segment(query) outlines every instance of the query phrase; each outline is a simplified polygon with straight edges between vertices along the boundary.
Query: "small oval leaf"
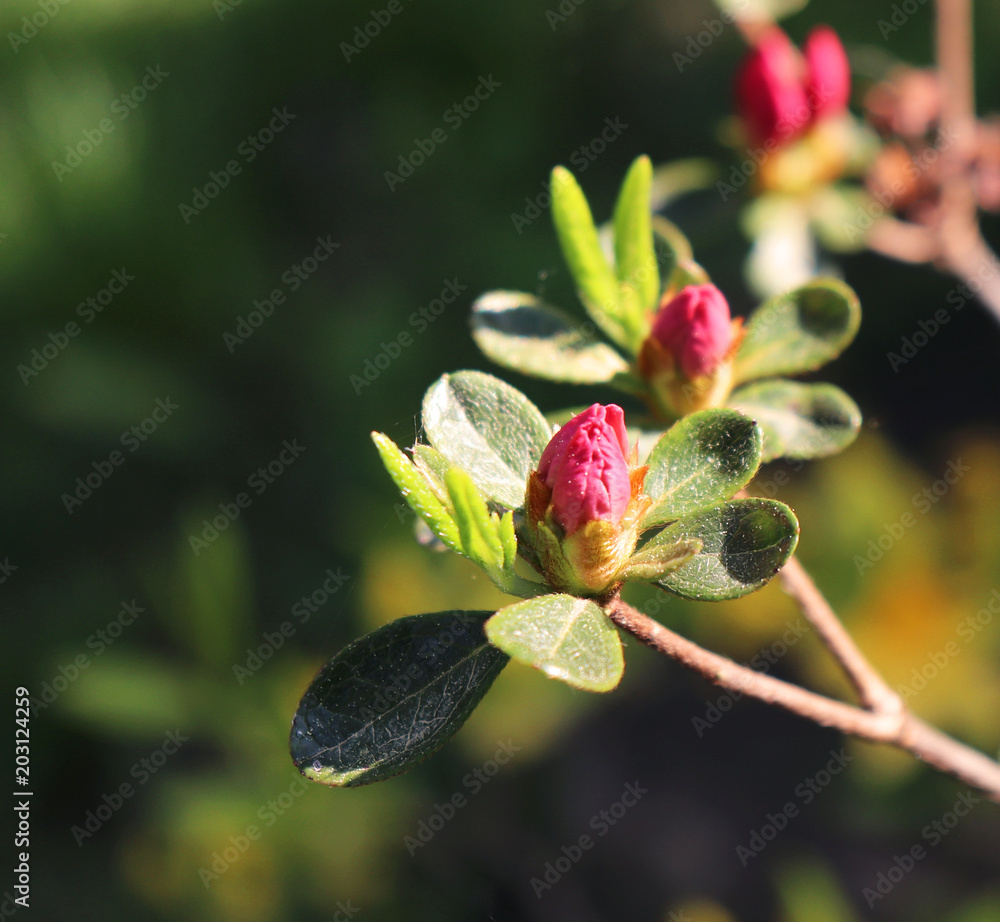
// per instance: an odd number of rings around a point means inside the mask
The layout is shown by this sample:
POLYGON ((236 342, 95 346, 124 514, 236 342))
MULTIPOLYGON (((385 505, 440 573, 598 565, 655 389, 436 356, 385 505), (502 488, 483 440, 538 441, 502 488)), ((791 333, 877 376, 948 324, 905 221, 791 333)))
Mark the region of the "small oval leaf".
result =
POLYGON ((710 409, 694 413, 678 421, 659 439, 646 460, 648 467, 644 489, 654 502, 643 521, 643 528, 649 528, 715 505, 731 497, 750 482, 761 463, 762 433, 751 417, 732 409, 710 409))
POLYGON ((822 366, 840 354, 853 339, 860 325, 860 304, 851 287, 835 279, 819 279, 785 294, 768 299, 755 310, 747 322, 745 335, 737 355, 734 375, 737 383, 763 377, 807 372, 822 366))
POLYGON ((592 322, 577 323, 567 314, 546 304, 531 294, 511 291, 492 291, 481 296, 473 305, 472 322, 473 336, 480 349, 494 362, 522 373, 552 380, 574 383, 605 383, 629 371, 628 362, 610 346, 585 333, 581 328, 587 325, 593 328, 592 322))
POLYGON ((624 670, 624 660, 620 638, 616 629, 602 609, 592 601, 563 594, 551 594, 528 600, 503 608, 487 621, 485 629, 490 641, 514 659, 540 669, 548 675, 580 689, 599 692, 610 691, 619 683, 624 670))
POLYGON ((732 406, 756 419, 764 434, 764 461, 780 458, 810 459, 836 454, 855 440, 861 424, 861 413, 854 401, 838 387, 825 383, 802 383, 780 379, 752 383, 739 389, 730 396, 732 406))
POLYGON ((538 408, 521 392, 491 375, 473 371, 464 371, 441 377, 426 393, 423 403, 423 422, 429 441, 453 465, 465 469, 485 497, 512 509, 522 509, 528 473, 536 466, 551 434, 551 430, 538 408))
POLYGON ((760 588, 770 580, 793 553, 798 540, 799 526, 794 512, 778 501, 752 498, 735 500, 682 518, 663 529, 644 549, 696 538, 702 542, 702 550, 686 564, 666 575, 660 582, 663 587, 684 598, 715 601, 740 597, 760 588))
POLYGON ((293 763, 306 778, 332 786, 355 786, 378 781, 403 772, 436 751, 461 727, 508 661, 508 656, 488 643, 482 627, 490 612, 451 611, 401 618, 351 643, 325 665, 304 694, 292 724, 290 747, 293 763))

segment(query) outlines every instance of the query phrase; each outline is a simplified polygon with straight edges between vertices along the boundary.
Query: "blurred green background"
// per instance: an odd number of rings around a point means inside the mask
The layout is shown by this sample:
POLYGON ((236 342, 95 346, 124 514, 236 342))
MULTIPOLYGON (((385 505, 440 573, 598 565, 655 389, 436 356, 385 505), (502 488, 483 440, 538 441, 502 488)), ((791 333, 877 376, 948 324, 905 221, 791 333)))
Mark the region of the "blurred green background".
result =
MULTIPOLYGON (((557 161, 574 168, 602 220, 633 157, 725 156, 715 137, 743 45, 731 26, 681 72, 671 56, 718 13, 708 2, 570 2, 546 4, 403 0, 365 48, 343 53, 385 3, 174 0, 6 0, 0 16, 0 271, 2 275, 4 399, 4 675, 40 702, 32 721, 32 906, 21 918, 95 920, 502 919, 847 922, 854 920, 1000 920, 1000 816, 984 802, 931 842, 965 788, 893 752, 857 743, 758 704, 732 701, 680 669, 630 644, 624 685, 609 697, 585 695, 512 664, 456 739, 431 761, 388 783, 334 791, 300 781, 287 756, 287 732, 299 696, 318 667, 354 636, 405 613, 498 605, 500 597, 472 565, 422 549, 367 436, 375 428, 412 443, 423 390, 444 370, 491 369, 468 337, 468 304, 483 290, 507 286, 574 304, 547 215, 516 227, 557 161), (540 900, 531 883, 620 799, 627 782, 649 790, 540 900), (253 502, 196 554, 190 539, 243 491, 253 502), (791 801, 799 812, 758 855, 737 852, 791 801), (918 844, 927 855, 879 900, 865 895, 918 844), (350 383, 403 331, 412 339, 366 388, 350 383), (437 129, 436 150, 398 184, 384 177, 437 129), (424 328, 410 320, 450 283, 463 292, 424 328), (457 791, 468 799, 425 844, 412 842, 457 791), (609 119, 627 126, 598 158, 579 157, 609 119), (238 324, 277 289, 284 299, 252 333, 238 324), (492 90, 465 119, 452 108, 492 79, 492 90), (133 277, 119 294, 101 295, 115 271, 133 277), (490 761, 503 743, 517 753, 492 776, 490 761), (261 476, 290 441, 306 449, 261 476), (348 577, 333 595, 322 590, 329 569, 348 577), (844 746, 844 771, 817 776, 844 746), (71 497, 89 474, 94 488, 78 503, 71 497), (320 237, 332 253, 309 264, 320 237)), ((859 341, 825 374, 856 396, 867 417, 861 439, 840 458, 808 465, 774 464, 757 484, 796 509, 803 523, 801 558, 894 686, 945 659, 911 699, 916 712, 993 754, 1000 743, 1000 621, 960 629, 1000 592, 1000 329, 972 302, 896 373, 886 356, 940 308, 955 280, 861 254, 839 264, 866 311, 859 341), (953 460, 969 471, 924 513, 913 501, 953 460), (855 561, 907 511, 917 520, 870 568, 855 561)), ((700 606, 666 601, 657 617, 738 660, 772 649, 772 672, 830 692, 847 693, 809 633, 785 652, 771 646, 799 615, 775 585, 743 601, 700 606)), ((932 8, 922 4, 886 42, 875 24, 893 5, 827 0, 786 21, 794 39, 826 20, 862 58, 930 63, 932 8)), ((738 314, 753 306, 739 275, 747 243, 708 209, 681 222, 738 314)), ((1000 7, 983 3, 977 13, 979 110, 1000 109, 1000 7)), ((612 394, 580 394, 512 376, 545 410, 612 394)))

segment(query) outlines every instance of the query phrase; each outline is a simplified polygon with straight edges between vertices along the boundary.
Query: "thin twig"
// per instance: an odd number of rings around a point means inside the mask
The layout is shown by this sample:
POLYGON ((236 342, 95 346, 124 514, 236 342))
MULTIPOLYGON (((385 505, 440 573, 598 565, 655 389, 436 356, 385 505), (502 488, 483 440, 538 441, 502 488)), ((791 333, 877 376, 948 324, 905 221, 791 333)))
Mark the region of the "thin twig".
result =
POLYGON ((898 714, 904 710, 903 702, 871 665, 857 646, 813 581, 796 557, 791 557, 781 570, 779 579, 785 592, 795 600, 806 619, 812 623, 820 637, 840 664, 857 692, 860 703, 865 709, 882 714, 898 714))
POLYGON ((681 636, 616 597, 607 604, 606 611, 615 624, 645 644, 674 659, 716 685, 777 706, 823 725, 875 742, 885 743, 912 753, 916 757, 982 791, 993 801, 1000 803, 1000 764, 933 728, 904 708, 896 713, 882 713, 866 710, 834 700, 741 665, 705 649, 681 636))

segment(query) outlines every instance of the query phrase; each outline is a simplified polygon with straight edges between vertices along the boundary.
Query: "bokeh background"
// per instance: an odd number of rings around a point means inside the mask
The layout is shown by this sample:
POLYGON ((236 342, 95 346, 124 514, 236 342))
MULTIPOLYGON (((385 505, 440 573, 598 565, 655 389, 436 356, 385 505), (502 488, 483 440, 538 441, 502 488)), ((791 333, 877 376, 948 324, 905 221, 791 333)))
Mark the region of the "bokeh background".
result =
MULTIPOLYGON (((318 667, 354 636, 406 613, 497 605, 502 599, 472 566, 421 547, 367 436, 375 428, 412 443, 423 390, 443 371, 489 367, 468 337, 468 304, 497 286, 538 292, 567 307, 574 303, 546 213, 516 228, 555 163, 571 165, 603 219, 633 157, 727 156, 716 137, 743 44, 731 25, 682 70, 672 57, 719 12, 706 1, 465 4, 456 0, 404 0, 366 48, 343 53, 384 1, 296 4, 274 0, 67 0, 27 42, 10 41, 45 4, 5 0, 0 17, 0 271, 3 295, 3 661, 7 687, 31 690, 32 906, 18 918, 96 920, 492 919, 849 922, 859 919, 989 922, 1000 919, 1000 813, 982 802, 961 818, 951 812, 966 788, 894 752, 854 742, 757 703, 734 702, 674 665, 630 644, 625 682, 612 696, 586 695, 511 664, 457 738, 433 759, 389 783, 338 791, 300 782, 287 754, 287 731, 299 696, 318 667), (532 885, 630 784, 649 791, 540 899, 532 885), (196 555, 189 539, 244 490, 254 501, 196 555), (438 128, 446 140, 394 189, 383 175, 438 128), (223 338, 276 288, 286 299, 243 343, 223 338), (789 802, 799 811, 759 853, 738 852, 789 802), (927 855, 876 901, 867 893, 917 844, 927 855), (413 338, 367 387, 351 383, 403 331, 413 338), (409 320, 451 282, 463 293, 423 329, 409 320), (79 330, 35 375, 18 371, 72 322, 79 330), (64 500, 117 449, 122 460, 80 504, 64 500), (117 270, 135 278, 98 313, 76 307, 99 294, 117 270), (414 839, 457 791, 468 800, 425 844, 414 839), (181 212, 233 160, 240 170, 195 214, 181 212), (272 480, 247 481, 279 456, 286 439, 306 448, 272 480), (319 237, 339 245, 294 287, 287 273, 313 254, 319 237), (328 569, 348 577, 305 618, 297 604, 322 588, 328 569), (598 157, 578 159, 609 119, 626 126, 598 157), (446 113, 491 77, 495 88, 465 120, 446 113), (503 743, 516 752, 493 776, 491 760, 503 743), (274 108, 294 117, 267 141, 274 108), (100 138, 78 162, 66 150, 100 138), (843 771, 819 775, 842 750, 843 771)), ((892 684, 911 686, 915 711, 992 754, 1000 744, 1000 621, 977 613, 1000 596, 1000 328, 972 301, 897 371, 886 356, 942 305, 957 282, 936 272, 862 254, 838 261, 866 311, 859 339, 825 374, 856 397, 867 418, 860 440, 836 460, 770 466, 757 484, 796 509, 803 523, 801 558, 892 684), (913 499, 952 463, 969 468, 925 513, 913 499), (857 563, 907 512, 916 520, 869 568, 857 563)), ((657 617, 738 660, 774 652, 772 672, 833 693, 847 692, 808 632, 786 651, 773 646, 799 615, 776 585, 740 602, 698 606, 665 601, 657 617)), ((796 40, 817 20, 832 23, 861 62, 931 62, 933 9, 920 3, 885 40, 877 25, 893 4, 816 0, 785 23, 796 40)), ((708 206, 682 216, 699 256, 741 314, 753 306, 739 272, 748 242, 708 206)), ((1000 108, 1000 6, 981 3, 975 17, 980 112, 1000 108)), ((546 410, 594 397, 514 376, 512 380, 546 410)))

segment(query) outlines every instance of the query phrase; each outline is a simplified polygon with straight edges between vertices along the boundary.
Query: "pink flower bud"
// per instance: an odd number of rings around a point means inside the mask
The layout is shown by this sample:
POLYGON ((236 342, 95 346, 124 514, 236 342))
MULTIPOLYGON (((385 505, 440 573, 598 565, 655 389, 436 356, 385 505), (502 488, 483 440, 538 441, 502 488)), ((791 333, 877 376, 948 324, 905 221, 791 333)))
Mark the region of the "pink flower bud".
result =
POLYGON ((622 408, 614 405, 595 404, 567 422, 553 437, 542 454, 537 473, 551 492, 551 514, 568 536, 590 521, 601 520, 619 523, 629 505, 632 493, 628 463, 629 447, 622 408))
POLYGON ((655 318, 651 334, 664 349, 671 354, 685 376, 692 379, 712 373, 730 350, 733 342, 733 332, 729 307, 725 297, 714 284, 688 285, 675 297, 660 308, 655 318))
POLYGON ((851 85, 850 67, 845 50, 835 31, 828 26, 820 25, 811 30, 803 47, 807 68, 806 89, 816 120, 838 115, 846 110, 850 95, 851 85))
POLYGON ((736 101, 738 114, 743 120, 753 144, 764 144, 768 142, 787 143, 802 133, 812 116, 801 72, 801 58, 786 34, 776 26, 766 32, 745 59, 737 74, 736 85, 736 101))

